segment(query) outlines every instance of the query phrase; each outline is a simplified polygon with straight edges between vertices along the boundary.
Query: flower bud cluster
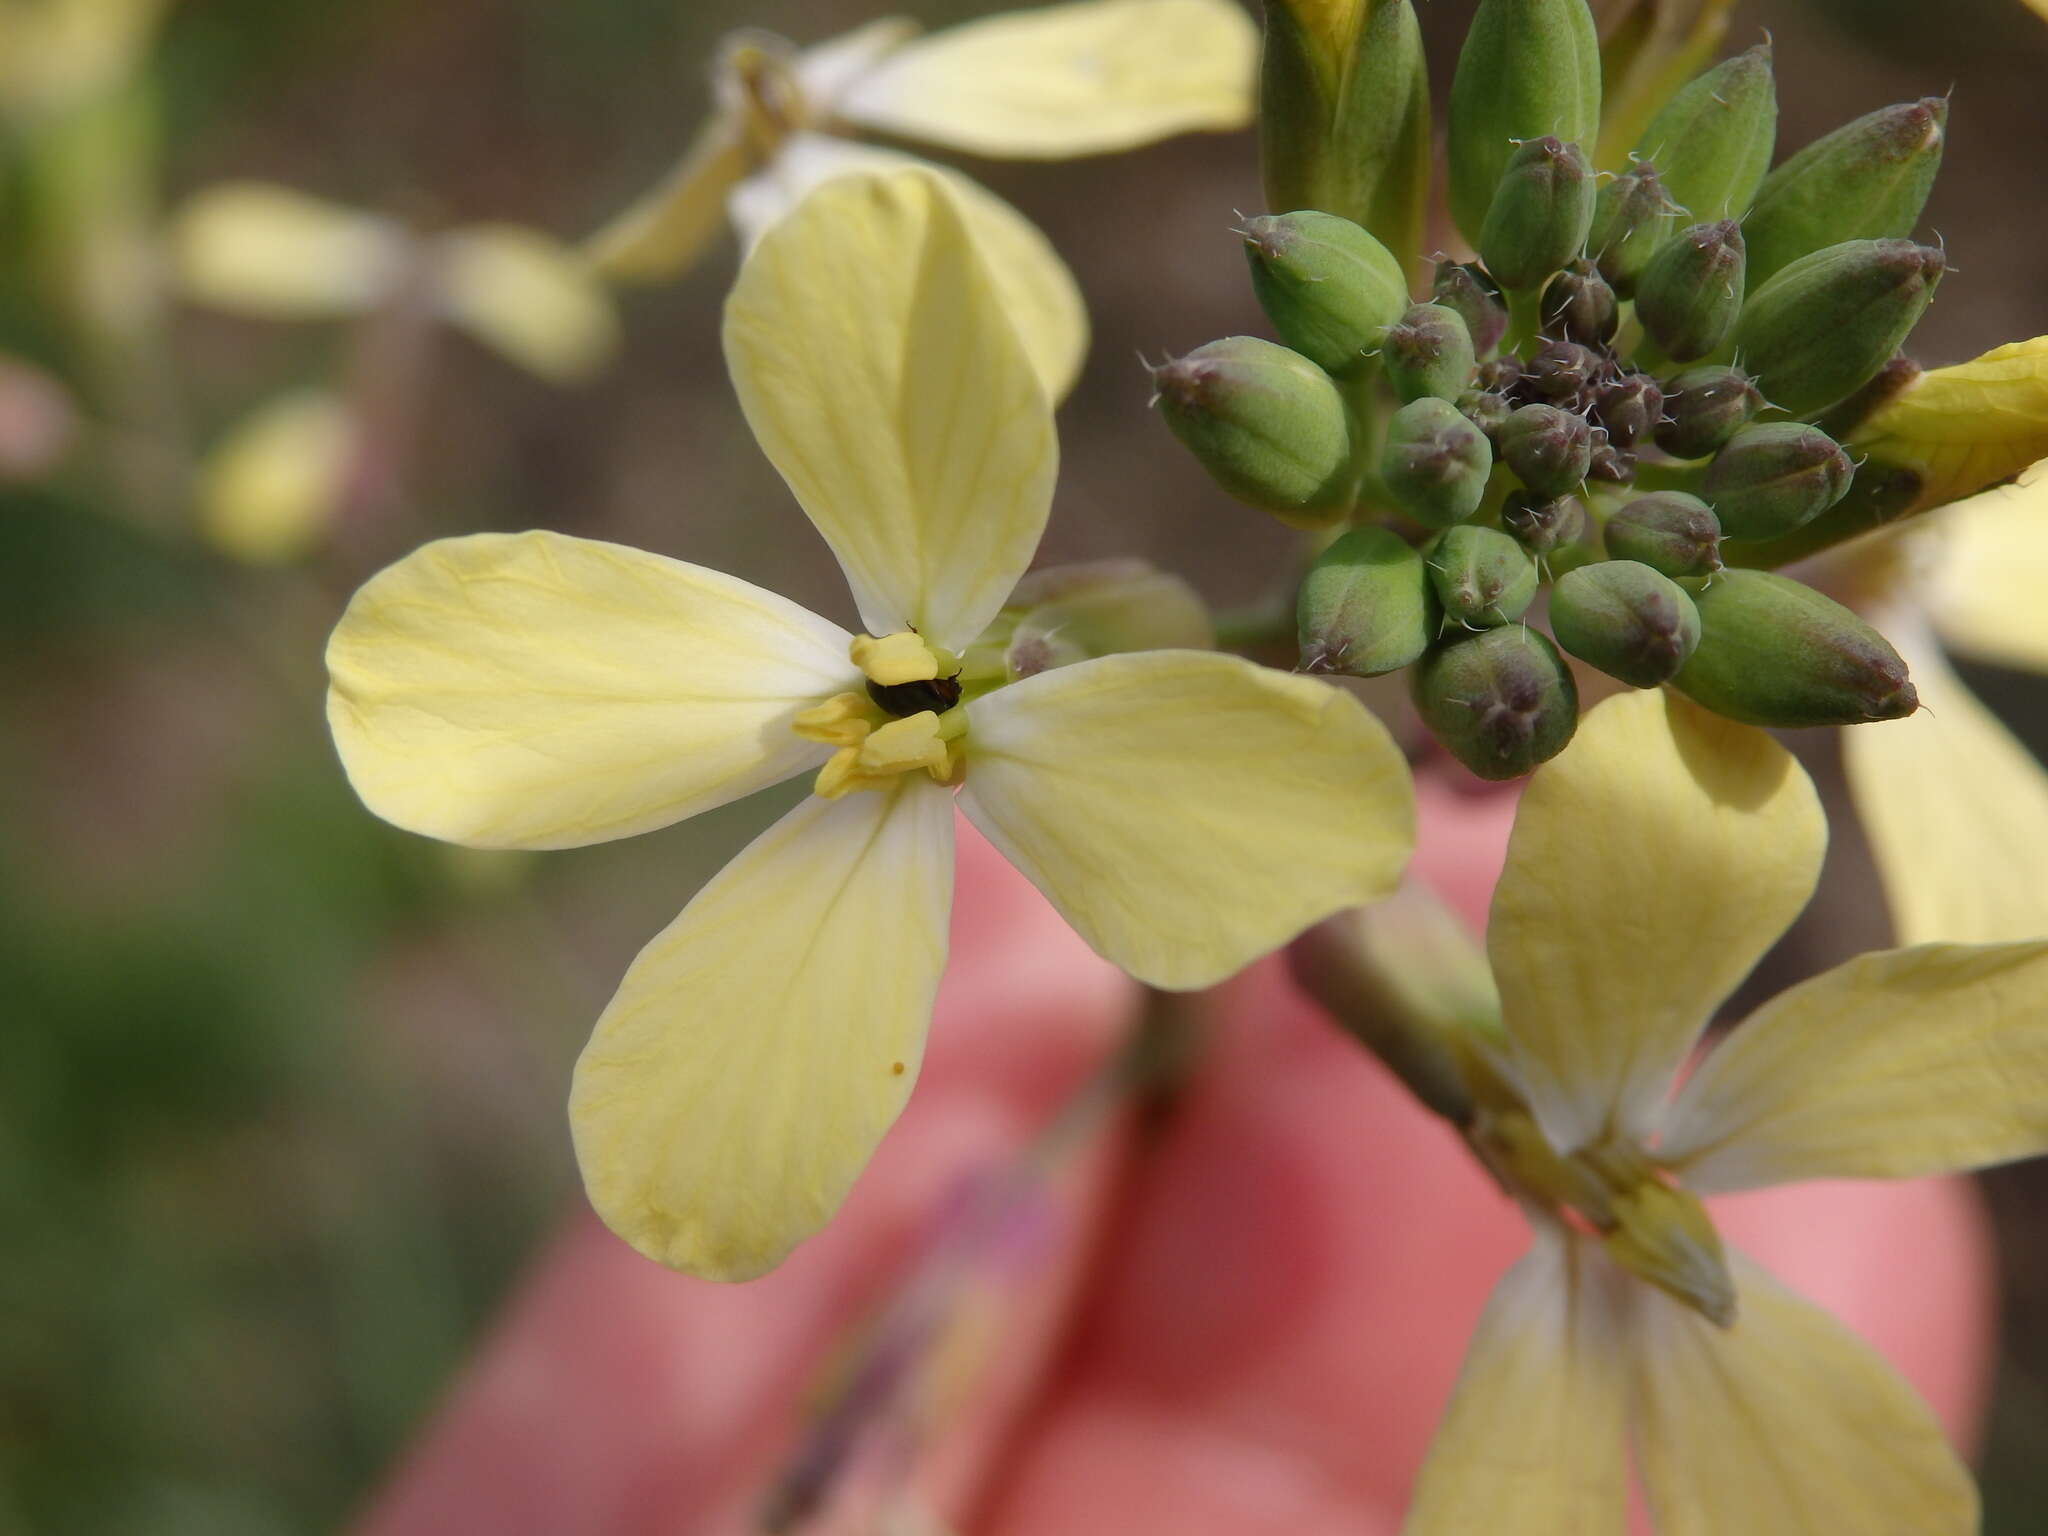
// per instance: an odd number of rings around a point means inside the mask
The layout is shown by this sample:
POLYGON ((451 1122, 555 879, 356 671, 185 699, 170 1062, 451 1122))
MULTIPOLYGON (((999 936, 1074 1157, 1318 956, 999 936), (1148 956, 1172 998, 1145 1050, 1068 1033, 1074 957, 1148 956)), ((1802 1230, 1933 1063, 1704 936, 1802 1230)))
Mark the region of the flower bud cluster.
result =
POLYGON ((1305 668, 1366 677, 1411 668, 1417 711, 1445 746, 1482 777, 1522 775, 1570 741, 1579 710, 1571 658, 1634 687, 1673 686, 1728 717, 1771 726, 1841 725, 1910 715, 1918 701, 1898 653, 1848 609, 1767 568, 1815 548, 1816 522, 1856 490, 1857 466, 1838 441, 1893 372, 1946 267, 1942 252, 1911 239, 1940 161, 1947 106, 1934 98, 1869 114, 1771 169, 1778 107, 1768 43, 1719 64, 1683 86, 1651 121, 1626 164, 1598 171, 1589 161, 1600 120, 1598 50, 1585 4, 1482 0, 1459 62, 1448 127, 1449 204, 1477 259, 1438 261, 1426 302, 1411 302, 1401 256, 1364 225, 1317 209, 1265 215, 1242 225, 1253 289, 1279 340, 1215 342, 1153 371, 1159 406, 1173 430, 1222 486, 1243 501, 1333 537, 1302 588, 1298 620, 1305 668))

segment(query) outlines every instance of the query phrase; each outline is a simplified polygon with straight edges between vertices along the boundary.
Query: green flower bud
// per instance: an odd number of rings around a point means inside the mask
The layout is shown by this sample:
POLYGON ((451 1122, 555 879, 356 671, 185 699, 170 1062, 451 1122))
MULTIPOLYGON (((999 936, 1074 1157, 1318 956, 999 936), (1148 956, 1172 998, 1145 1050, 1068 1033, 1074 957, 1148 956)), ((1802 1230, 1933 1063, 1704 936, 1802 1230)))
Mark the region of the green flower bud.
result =
POLYGON ((1558 644, 1577 658, 1630 685, 1647 689, 1669 681, 1687 661, 1699 642, 1700 620, 1693 600, 1673 581, 1647 565, 1629 560, 1610 560, 1583 566, 1564 575, 1557 583, 1550 601, 1550 624, 1558 644))
POLYGON ((1820 429, 1800 423, 1774 423, 1744 428, 1717 454, 1701 482, 1701 495, 1713 508, 1727 538, 1764 541, 1787 534, 1818 516, 1843 498, 1855 473, 1847 453, 1820 429))
POLYGON ((1837 245, 1793 262, 1752 295, 1735 330, 1737 352, 1769 402, 1793 416, 1811 415, 1843 399, 1874 377, 1905 340, 1930 303, 1946 265, 1941 251, 1902 240, 1859 240, 1837 245))
POLYGON ((1410 0, 1351 0, 1338 7, 1317 0, 1268 0, 1260 98, 1261 158, 1267 207, 1322 209, 1369 228, 1392 251, 1407 253, 1422 250, 1424 211, 1432 160, 1428 81, 1421 34, 1410 0))
POLYGON ((1545 345, 1525 366, 1523 374, 1523 394, 1534 393, 1545 402, 1569 411, 1579 411, 1590 405, 1604 382, 1613 372, 1611 361, 1606 355, 1574 342, 1552 342, 1545 345))
POLYGON ((1314 210, 1249 219, 1242 228, 1255 296, 1285 343, 1336 377, 1366 364, 1387 327, 1398 321, 1410 302, 1401 264, 1370 233, 1346 219, 1314 210))
POLYGON ((1906 718, 1920 706, 1904 662, 1885 640, 1853 612, 1802 583, 1772 572, 1730 569, 1711 581, 1694 597, 1701 624, 1700 644, 1673 682, 1679 690, 1709 709, 1740 722, 1774 728, 1834 726, 1906 718))
POLYGON ((1215 644, 1213 624, 1200 596, 1181 578, 1157 570, 1141 559, 1112 559, 1036 570, 1021 579, 1004 608, 1002 619, 1010 624, 1006 640, 999 623, 976 644, 998 643, 1004 672, 1013 681, 1051 669, 1107 655, 1157 649, 1209 649, 1215 644))
POLYGON ((1871 113, 1826 136, 1789 158, 1764 180, 1744 224, 1753 286, 1760 286, 1796 260, 1847 240, 1903 238, 1915 229, 1941 164, 1948 108, 1945 100, 1933 97, 1871 113))
POLYGON ((1666 191, 1699 222, 1743 217, 1768 171, 1774 148, 1778 108, 1768 41, 1699 75, 1672 97, 1651 122, 1636 150, 1638 158, 1656 163, 1666 191))
POLYGON ((1472 264, 1439 262, 1433 285, 1433 302, 1457 311, 1465 322, 1477 356, 1483 360, 1492 360, 1508 326, 1509 316, 1497 286, 1482 269, 1472 264))
POLYGON ((1487 391, 1472 389, 1462 394, 1456 403, 1460 412, 1486 435, 1490 441, 1495 441, 1515 408, 1505 396, 1487 391))
POLYGON ((1588 470, 1588 481, 1620 485, 1632 483, 1636 469, 1636 456, 1630 451, 1618 448, 1604 437, 1600 430, 1596 429, 1588 470))
POLYGON ((1423 654, 1441 625, 1423 554, 1385 527, 1360 527, 1341 536, 1315 562, 1303 582, 1296 602, 1302 671, 1364 677, 1381 675, 1410 665, 1423 654))
POLYGON ((1615 292, 1591 261, 1583 258, 1567 265, 1544 290, 1541 311, 1546 334, 1589 346, 1601 346, 1612 339, 1618 326, 1619 306, 1615 292))
POLYGON ((1587 518, 1583 503, 1572 497, 1546 499, 1526 491, 1516 491, 1506 497, 1500 513, 1503 527, 1534 556, 1542 557, 1578 540, 1585 529, 1587 518))
POLYGON ((1834 547, 1927 507, 1926 481, 1919 470, 1870 457, 1859 464, 1849 491, 1837 505, 1789 535, 1772 541, 1753 543, 1730 542, 1723 548, 1728 564, 1774 570, 1834 547))
MULTIPOLYGON (((1585 245, 1594 210, 1597 188, 1579 145, 1547 136, 1521 143, 1508 161, 1484 223, 1477 247, 1488 270, 1508 291, 1534 289, 1573 260, 1585 245)), ((1555 0, 1561 5, 1581 0, 1555 0)))
POLYGON ((1447 401, 1426 395, 1402 408, 1390 419, 1379 466, 1383 482, 1398 505, 1416 520, 1433 527, 1447 527, 1474 516, 1483 501, 1492 465, 1492 451, 1486 435, 1447 401))
POLYGON ((1723 568, 1720 553, 1722 527, 1712 508, 1695 496, 1678 492, 1661 492, 1635 499, 1610 516, 1603 534, 1606 548, 1615 561, 1639 563, 1667 577, 1678 579, 1709 576, 1723 568))
POLYGON ((1524 625, 1510 625, 1463 637, 1430 652, 1413 672, 1413 697, 1419 713, 1435 738, 1480 778, 1497 781, 1519 777, 1561 752, 1576 731, 1579 698, 1570 669, 1547 636, 1524 625))
POLYGON ((1661 247, 1640 276, 1636 296, 1636 312, 1651 340, 1674 362, 1688 362, 1711 353, 1721 345, 1742 312, 1745 289, 1745 247, 1740 227, 1731 219, 1716 223, 1691 225, 1661 247))
POLYGON ((1594 218, 1588 233, 1587 251, 1605 278, 1621 298, 1632 297, 1644 269, 1657 251, 1685 222, 1684 211, 1670 198, 1654 165, 1643 161, 1604 184, 1596 194, 1594 218))
POLYGON ((1718 366, 1705 366, 1684 371, 1665 386, 1664 418, 1655 431, 1656 444, 1671 456, 1684 459, 1703 458, 1719 450, 1755 416, 1765 402, 1749 376, 1737 369, 1718 366))
MULTIPOLYGON (((1480 234, 1516 144, 1548 134, 1581 145, 1595 142, 1601 117, 1601 64, 1596 26, 1584 0, 1481 0, 1460 53, 1449 102, 1448 147, 1450 204, 1458 228, 1485 251, 1480 234)), ((1534 285, 1511 281, 1488 258, 1487 266, 1510 287, 1534 285)))
POLYGON ((1609 441, 1617 448, 1628 449, 1651 435, 1664 416, 1665 398, 1662 387, 1648 374, 1632 371, 1600 389, 1595 402, 1596 423, 1606 431, 1609 441))
POLYGON ((1247 503, 1294 521, 1312 524, 1347 510, 1350 497, 1350 440, 1347 413, 1338 387, 1320 368, 1291 350, 1257 338, 1232 337, 1205 345, 1152 371, 1155 398, 1169 426, 1223 489, 1247 503))
POLYGON ((1549 405, 1533 404, 1516 409, 1501 432, 1501 458, 1528 489, 1548 498, 1571 494, 1584 483, 1592 458, 1592 434, 1586 419, 1549 405))
POLYGON ((1430 396, 1447 401, 1456 400, 1470 385, 1476 366, 1474 346, 1464 321, 1456 310, 1440 304, 1420 304, 1408 307, 1398 322, 1384 332, 1380 355, 1389 384, 1402 400, 1411 401, 1430 396))
POLYGON ((1518 620, 1528 609, 1539 587, 1538 573, 1532 557, 1512 536, 1495 529, 1467 524, 1446 530, 1426 549, 1425 558, 1433 588, 1442 605, 1446 620, 1473 629, 1495 627, 1518 620))

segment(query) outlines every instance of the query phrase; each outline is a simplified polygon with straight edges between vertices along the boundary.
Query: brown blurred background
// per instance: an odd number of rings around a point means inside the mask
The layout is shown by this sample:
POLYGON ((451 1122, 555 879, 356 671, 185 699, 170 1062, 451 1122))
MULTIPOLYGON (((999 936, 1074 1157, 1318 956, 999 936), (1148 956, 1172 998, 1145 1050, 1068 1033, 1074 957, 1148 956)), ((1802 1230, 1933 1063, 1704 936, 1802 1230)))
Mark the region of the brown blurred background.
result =
MULTIPOLYGON (((268 324, 179 309, 155 397, 166 442, 119 444, 139 470, 117 486, 88 463, 0 489, 0 1471, 0 1531, 280 1534, 328 1528, 360 1500, 425 1413, 524 1259, 574 1194, 562 1105, 573 1054, 627 959, 790 792, 613 847, 546 856, 460 854, 382 827, 358 808, 336 769, 320 718, 318 647, 360 569, 332 559, 281 572, 235 569, 184 533, 178 465, 243 411, 285 388, 347 374, 359 337, 347 326, 268 324)), ((149 66, 160 160, 141 192, 163 206, 221 177, 261 177, 426 224, 503 218, 577 237, 661 175, 706 107, 704 67, 719 35, 745 24, 817 41, 875 13, 845 0, 361 0, 189 0, 172 8, 149 66)), ((734 259, 728 243, 679 286, 627 297, 624 360, 588 388, 550 389, 452 336, 434 347, 397 516, 377 533, 372 564, 439 533, 543 526, 624 541, 735 572, 847 619, 844 584, 749 438, 722 371, 716 314, 734 259)), ((1260 202, 1251 137, 1192 137, 1125 158, 970 169, 1044 226, 1080 276, 1097 328, 1089 370, 1062 414, 1065 467, 1045 561, 1140 553, 1191 576, 1220 605, 1267 596, 1292 553, 1283 531, 1224 500, 1149 416, 1138 359, 1258 326, 1230 222, 1260 202)), ((1776 36, 1784 149, 1878 105, 1956 88, 1948 163, 1929 214, 1957 267, 1914 345, 1924 362, 1951 361, 2048 328, 2048 196, 2041 167, 2048 28, 2012 1, 1796 0, 1741 5, 1730 44, 1776 36)), ((1991 1532, 2014 1536, 2048 1527, 2048 1175, 2021 1169, 1988 1180, 2006 1244, 2008 1335, 1987 1474, 1991 1532)), ((39 264, 36 202, 0 161, 0 349, 42 364, 97 413, 121 385, 73 334, 39 264)), ((1789 972, 1887 941, 1855 833, 1842 819, 1821 918, 1802 930, 1789 972)), ((2014 679, 1973 669, 1972 679, 2042 746, 2043 702, 2014 679)), ((1422 10, 1446 73, 1470 5, 1434 0, 1422 10)), ((932 26, 1000 7, 934 0, 916 10, 932 26)))

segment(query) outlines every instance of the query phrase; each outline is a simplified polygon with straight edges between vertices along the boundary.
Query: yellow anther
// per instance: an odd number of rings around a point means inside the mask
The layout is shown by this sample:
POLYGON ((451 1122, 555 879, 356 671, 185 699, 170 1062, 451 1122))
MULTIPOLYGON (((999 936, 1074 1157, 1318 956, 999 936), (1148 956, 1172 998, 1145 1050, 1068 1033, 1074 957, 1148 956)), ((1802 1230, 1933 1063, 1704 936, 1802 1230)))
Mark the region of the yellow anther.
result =
POLYGON ((1602 1235, 1607 1254, 1625 1269, 1695 1309, 1720 1327, 1729 1327, 1735 1321, 1738 1299, 1719 1236, 1703 1206, 1694 1195, 1649 1177, 1612 1197, 1613 1228, 1602 1235))
POLYGON ((948 721, 937 714, 927 711, 876 726, 856 743, 844 744, 821 769, 813 786, 817 795, 833 800, 858 791, 885 788, 899 775, 923 770, 939 783, 956 782, 962 760, 948 743, 960 733, 948 721))
POLYGON ((904 631, 881 637, 855 636, 850 644, 850 658, 869 680, 881 687, 892 687, 913 682, 934 680, 942 675, 942 658, 914 632, 904 631))
POLYGON ((857 747, 872 730, 879 712, 871 702, 861 694, 846 691, 799 713, 792 720, 792 729, 802 738, 841 747, 857 747))
POLYGON ((887 722, 868 735, 858 749, 860 767, 864 772, 880 775, 899 773, 922 768, 941 776, 948 765, 948 748, 940 733, 939 717, 934 712, 925 712, 887 722))

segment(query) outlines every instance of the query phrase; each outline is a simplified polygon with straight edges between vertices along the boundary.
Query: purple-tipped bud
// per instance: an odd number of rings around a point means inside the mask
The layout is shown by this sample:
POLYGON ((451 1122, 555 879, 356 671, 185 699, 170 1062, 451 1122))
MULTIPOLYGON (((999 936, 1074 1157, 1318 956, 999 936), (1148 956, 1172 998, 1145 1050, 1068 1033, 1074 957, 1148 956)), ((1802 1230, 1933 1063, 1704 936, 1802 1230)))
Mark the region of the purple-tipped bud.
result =
POLYGON ((1634 499, 1612 515, 1604 531, 1605 546, 1614 560, 1640 563, 1669 578, 1680 579, 1710 576, 1721 569, 1721 526, 1711 507, 1698 498, 1681 492, 1662 492, 1634 499))
POLYGON ((1585 481, 1591 463, 1593 440, 1591 429, 1584 418, 1549 405, 1533 404, 1518 408, 1501 431, 1501 458, 1529 490, 1548 497, 1568 496, 1585 481))
POLYGON ((1755 541, 1782 537, 1816 518, 1844 497, 1854 476, 1854 465, 1838 444, 1818 428, 1798 423, 1778 423, 1748 427, 1736 435, 1716 456, 1701 483, 1701 496, 1712 506, 1727 538, 1755 541))
POLYGON ((1508 290, 1535 290, 1575 258, 1583 247, 1593 215, 1596 185, 1580 146, 1547 136, 1523 142, 1511 155, 1493 197, 1478 244, 1484 266, 1508 290))
POLYGON ((1631 483, 1635 474, 1637 462, 1634 452, 1617 447, 1596 430, 1587 476, 1588 481, 1621 485, 1631 483))
POLYGON ((1473 340, 1459 312, 1441 304, 1419 304, 1407 308, 1400 321, 1385 331, 1381 355, 1386 376, 1397 396, 1408 403, 1428 396, 1448 401, 1457 399, 1471 384, 1476 364, 1473 340))
POLYGON ((1583 258, 1570 263, 1546 288, 1542 302, 1542 318, 1546 334, 1595 347, 1611 341, 1619 323, 1619 304, 1615 292, 1592 261, 1583 258))
POLYGON ((1391 418, 1379 465, 1383 482, 1395 502, 1414 519, 1432 527, 1446 527, 1474 516, 1482 502, 1494 459, 1487 436, 1446 401, 1428 395, 1405 406, 1391 418))
POLYGON ((1613 371, 1609 358, 1601 352, 1573 341, 1547 342, 1525 366, 1525 390, 1547 403, 1576 412, 1589 406, 1613 371))
POLYGON ((1457 402, 1458 408, 1465 417, 1486 434, 1490 441, 1497 441, 1500 432, 1515 408, 1503 395, 1475 389, 1467 391, 1457 402))
POLYGON ((1668 195, 1653 164, 1640 161, 1602 186, 1598 194, 1586 248, 1599 270, 1620 298, 1633 297, 1638 281, 1654 254, 1684 223, 1684 212, 1668 195))
POLYGON ((1710 224, 1696 224, 1680 232, 1657 252, 1642 274, 1637 288, 1636 311, 1651 339, 1675 362, 1688 362, 1713 352, 1729 334, 1742 310, 1745 288, 1745 246, 1740 226, 1730 219, 1710 224))
POLYGON ((1295 521, 1312 522, 1343 511, 1348 503, 1350 447, 1348 419, 1341 393, 1326 373, 1292 350, 1256 338, 1233 337, 1205 345, 1152 371, 1157 403, 1169 426, 1223 489, 1249 504, 1295 521))
POLYGON ((1429 653, 1413 673, 1413 696, 1420 716, 1438 741, 1480 778, 1498 781, 1519 777, 1563 751, 1576 730, 1579 700, 1571 671, 1546 635, 1527 626, 1509 625, 1456 640, 1429 653))
POLYGON ((1464 319, 1477 357, 1489 361, 1495 354, 1509 322, 1509 316, 1497 286, 1477 264, 1446 262, 1437 265, 1433 286, 1433 301, 1457 312, 1464 319))
POLYGON ((1558 643, 1569 653, 1630 685, 1647 689, 1671 680, 1699 644, 1700 620, 1693 601, 1676 583, 1646 565, 1626 560, 1611 560, 1583 566, 1562 576, 1552 594, 1549 619, 1558 643))
POLYGON ((1942 251, 1903 240, 1849 241, 1795 261, 1752 296, 1736 329, 1736 347, 1769 402, 1794 416, 1812 415, 1842 400, 1873 378, 1899 349, 1932 300, 1946 266, 1942 251))
POLYGON ((1242 230, 1254 291, 1279 335, 1289 346, 1337 377, 1365 366, 1386 327, 1398 320, 1408 305, 1406 278, 1399 263, 1371 233, 1347 220, 1323 212, 1303 211, 1248 219, 1242 230))
POLYGON ((1489 528, 1467 524, 1448 529, 1424 551, 1430 579, 1447 621, 1473 629, 1497 626, 1518 620, 1528 609, 1539 587, 1538 572, 1531 556, 1511 535, 1489 528))
POLYGON ((1640 372, 1631 372, 1600 389, 1595 404, 1595 420, 1605 429, 1609 441, 1618 449, 1628 449, 1651 436, 1665 415, 1664 391, 1652 376, 1640 372))
POLYGON ((1682 459, 1702 458, 1715 453, 1751 421, 1765 402, 1750 376, 1734 368, 1705 366, 1684 371, 1665 386, 1664 414, 1654 433, 1656 444, 1667 453, 1682 459))
POLYGON ((1772 728, 1836 726, 1906 718, 1920 705, 1905 663, 1883 637, 1850 610, 1799 582, 1772 572, 1730 569, 1694 594, 1702 628, 1699 645, 1673 685, 1707 708, 1740 722, 1772 728))
POLYGON ((1508 494, 1501 509, 1501 525, 1532 554, 1541 557, 1578 540, 1586 527, 1587 517, 1583 504, 1574 497, 1542 498, 1526 490, 1508 494))

